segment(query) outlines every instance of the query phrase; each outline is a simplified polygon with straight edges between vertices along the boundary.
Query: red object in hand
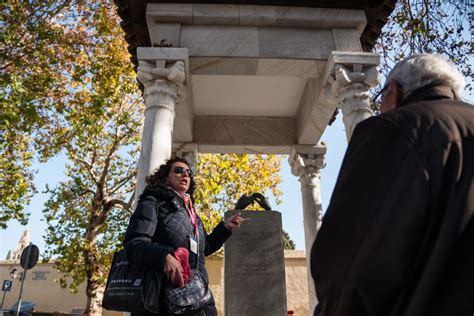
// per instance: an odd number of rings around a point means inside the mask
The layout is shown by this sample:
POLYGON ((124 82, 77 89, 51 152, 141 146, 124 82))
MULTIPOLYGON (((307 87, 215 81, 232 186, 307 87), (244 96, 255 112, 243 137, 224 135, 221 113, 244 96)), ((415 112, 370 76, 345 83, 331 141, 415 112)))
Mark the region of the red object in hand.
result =
POLYGON ((185 284, 189 283, 190 277, 190 273, 189 256, 189 252, 186 248, 180 247, 174 251, 174 256, 179 262, 181 264, 184 283, 185 284))

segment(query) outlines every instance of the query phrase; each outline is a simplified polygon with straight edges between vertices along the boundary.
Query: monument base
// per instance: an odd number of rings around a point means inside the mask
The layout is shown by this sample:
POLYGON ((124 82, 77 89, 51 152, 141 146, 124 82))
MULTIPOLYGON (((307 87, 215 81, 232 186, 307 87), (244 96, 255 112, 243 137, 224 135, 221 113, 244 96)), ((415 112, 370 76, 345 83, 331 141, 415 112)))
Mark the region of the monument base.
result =
POLYGON ((251 218, 235 231, 230 239, 226 242, 224 262, 225 280, 224 286, 225 296, 225 316, 232 316, 287 316, 284 256, 281 213, 274 211, 230 211, 225 214, 225 218, 240 212, 244 218, 251 218))

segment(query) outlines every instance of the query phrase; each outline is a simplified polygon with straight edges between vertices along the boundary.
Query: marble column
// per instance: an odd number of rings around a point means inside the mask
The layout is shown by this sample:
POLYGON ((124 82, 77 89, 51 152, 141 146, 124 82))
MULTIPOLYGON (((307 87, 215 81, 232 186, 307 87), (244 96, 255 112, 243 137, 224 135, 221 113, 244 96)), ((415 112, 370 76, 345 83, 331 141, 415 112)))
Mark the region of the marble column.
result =
POLYGON ((167 65, 166 60, 158 60, 155 64, 140 60, 137 72, 137 77, 144 87, 145 111, 145 119, 142 134, 141 152, 138 164, 136 195, 138 197, 146 186, 145 181, 146 177, 162 164, 167 159, 171 156, 172 151, 173 133, 173 127, 175 115, 175 108, 176 104, 186 97, 186 87, 185 83, 186 75, 184 61, 176 61, 167 65))
POLYGON ((343 114, 343 120, 345 127, 347 140, 349 141, 355 128, 358 123, 372 116, 374 112, 370 109, 371 95, 368 90, 377 85, 379 81, 379 75, 377 67, 373 65, 351 64, 334 64, 334 73, 328 80, 331 86, 332 95, 338 100, 338 106, 341 110, 343 114))
POLYGON ((301 186, 302 199, 305 240, 305 248, 307 261, 308 283, 308 287, 310 310, 313 311, 317 303, 314 283, 310 269, 311 264, 310 259, 311 248, 322 222, 323 217, 320 190, 320 171, 325 165, 324 157, 326 152, 326 146, 322 144, 314 146, 306 146, 298 145, 294 146, 289 157, 289 161, 293 175, 298 176, 301 186))

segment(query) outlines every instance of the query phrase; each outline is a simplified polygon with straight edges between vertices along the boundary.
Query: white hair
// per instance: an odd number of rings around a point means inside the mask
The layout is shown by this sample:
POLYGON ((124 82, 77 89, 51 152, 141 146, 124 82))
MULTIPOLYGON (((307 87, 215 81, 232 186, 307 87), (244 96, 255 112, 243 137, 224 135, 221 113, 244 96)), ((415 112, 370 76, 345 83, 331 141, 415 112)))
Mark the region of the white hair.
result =
POLYGON ((419 88, 430 85, 444 85, 450 87, 456 93, 455 98, 460 100, 463 93, 465 85, 465 80, 463 76, 452 62, 448 61, 440 55, 426 54, 417 54, 406 58, 396 64, 387 76, 386 83, 390 82, 394 78, 402 87, 403 92, 406 97, 419 88))

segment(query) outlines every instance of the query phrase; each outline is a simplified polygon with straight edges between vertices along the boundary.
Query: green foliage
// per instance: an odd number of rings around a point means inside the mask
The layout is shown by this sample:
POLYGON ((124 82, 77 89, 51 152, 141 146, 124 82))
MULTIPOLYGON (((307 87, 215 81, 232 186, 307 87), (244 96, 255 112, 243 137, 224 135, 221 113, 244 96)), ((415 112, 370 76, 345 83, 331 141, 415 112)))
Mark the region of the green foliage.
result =
POLYGON ((47 224, 45 239, 47 246, 45 257, 55 257, 56 267, 66 276, 59 282, 63 286, 68 286, 74 291, 80 283, 87 280, 87 294, 89 298, 97 297, 104 282, 105 273, 110 263, 110 253, 120 245, 124 229, 131 211, 143 106, 122 30, 112 1, 48 1, 44 2, 26 1, 9 1, 2 5, 1 64, 2 70, 0 79, 2 100, 0 116, 1 138, 1 167, 5 174, 0 183, 1 208, 0 227, 5 227, 8 220, 16 219, 25 224, 24 208, 35 191, 30 166, 33 159, 45 161, 62 151, 69 161, 66 171, 67 180, 46 191, 50 194, 44 213, 47 224))
POLYGON ((284 229, 283 232, 283 241, 284 249, 287 250, 295 250, 295 244, 294 242, 289 235, 284 229))
POLYGON ((63 11, 60 23, 68 25, 84 35, 75 47, 74 61, 62 76, 68 92, 60 106, 49 110, 49 125, 34 136, 45 160, 60 150, 64 151, 69 163, 66 169, 68 180, 60 183, 57 187, 46 189, 50 196, 45 206, 44 213, 48 228, 44 239, 47 245, 46 257, 54 257, 56 266, 71 283, 66 282, 66 278, 61 279, 61 286, 69 286, 74 292, 80 283, 87 281, 87 294, 90 300, 101 294, 99 289, 104 283, 112 252, 119 247, 131 209, 136 172, 136 165, 143 106, 121 28, 112 3, 89 1, 63 11))
POLYGON ((29 168, 31 164, 32 154, 28 149, 29 143, 27 135, 21 133, 14 130, 3 130, 0 139, 0 164, 3 174, 0 180, 0 229, 7 228, 7 222, 12 219, 18 220, 24 226, 27 222, 27 215, 24 211, 24 206, 28 204, 32 194, 36 192, 33 182, 33 172, 29 168))
POLYGON ((94 193, 87 188, 95 186, 88 178, 81 175, 75 175, 79 168, 69 166, 67 173, 72 180, 60 183, 58 187, 46 191, 51 194, 49 199, 46 203, 44 213, 47 224, 47 230, 45 236, 45 242, 48 246, 46 254, 46 259, 54 256, 56 268, 63 273, 60 283, 62 287, 69 287, 72 292, 76 292, 79 285, 90 278, 103 285, 106 275, 111 259, 110 254, 121 247, 121 243, 130 212, 126 209, 115 207, 110 208, 105 205, 96 210, 92 210, 91 203, 94 199, 94 193), (97 218, 106 214, 107 218, 101 225, 97 218), (86 256, 95 256, 92 264, 86 260, 86 256), (96 235, 93 239, 89 238, 92 232, 96 235), (88 270, 96 272, 88 275, 88 270))
POLYGON ((33 172, 30 168, 33 157, 33 145, 32 137, 40 129, 48 124, 48 109, 55 106, 67 92, 62 83, 61 73, 71 57, 67 48, 74 42, 74 34, 55 23, 54 19, 69 2, 65 1, 47 1, 43 2, 25 1, 3 1, 0 5, 0 24, 2 28, 0 35, 0 160, 0 168, 3 174, 0 183, 0 228, 5 228, 8 220, 14 219, 25 225, 27 218, 24 209, 36 191, 33 182, 33 172))
MULTIPOLYGON (((209 154, 200 154, 199 157, 196 175, 197 188, 194 195, 198 209, 203 220, 205 227, 209 232, 222 218, 222 214, 228 210, 232 209, 238 198, 243 194, 260 193, 265 194, 269 189, 275 198, 277 203, 281 203, 281 198, 282 192, 277 188, 281 181, 281 177, 279 173, 281 165, 281 156, 273 155, 209 154)), ((248 208, 258 210, 262 208, 256 203, 248 208)))

